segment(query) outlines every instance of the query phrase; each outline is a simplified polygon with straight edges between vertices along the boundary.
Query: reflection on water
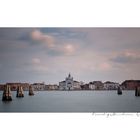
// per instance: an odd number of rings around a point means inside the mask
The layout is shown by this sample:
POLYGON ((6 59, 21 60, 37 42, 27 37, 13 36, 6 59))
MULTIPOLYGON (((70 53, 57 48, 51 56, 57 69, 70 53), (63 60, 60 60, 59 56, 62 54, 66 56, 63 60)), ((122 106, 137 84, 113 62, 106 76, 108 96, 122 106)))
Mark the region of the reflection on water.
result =
MULTIPOLYGON (((39 91, 35 93, 35 96, 28 96, 28 92, 25 92, 25 94, 24 98, 16 98, 16 92, 12 92, 12 96, 13 100, 12 102, 3 102, 0 100, 0 112, 139 112, 140 110, 140 97, 135 97, 135 92, 133 91, 123 91, 123 95, 119 95, 118 96, 117 91, 43 91, 39 91)), ((2 92, 0 92, 0 99, 3 99, 2 98, 2 92)))

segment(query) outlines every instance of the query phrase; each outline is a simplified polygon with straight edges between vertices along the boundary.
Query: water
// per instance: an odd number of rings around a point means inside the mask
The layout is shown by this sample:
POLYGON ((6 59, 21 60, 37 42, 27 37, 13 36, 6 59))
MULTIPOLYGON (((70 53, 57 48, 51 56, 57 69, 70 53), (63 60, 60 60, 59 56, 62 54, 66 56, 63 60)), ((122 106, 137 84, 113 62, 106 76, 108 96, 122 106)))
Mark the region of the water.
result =
POLYGON ((25 95, 24 98, 16 98, 16 92, 12 92, 12 96, 13 100, 12 102, 3 102, 1 101, 2 97, 2 90, 0 93, 0 112, 139 112, 140 110, 140 97, 135 97, 135 92, 133 91, 123 91, 123 95, 117 95, 117 91, 37 91, 34 96, 28 96, 28 92, 24 92, 25 95))

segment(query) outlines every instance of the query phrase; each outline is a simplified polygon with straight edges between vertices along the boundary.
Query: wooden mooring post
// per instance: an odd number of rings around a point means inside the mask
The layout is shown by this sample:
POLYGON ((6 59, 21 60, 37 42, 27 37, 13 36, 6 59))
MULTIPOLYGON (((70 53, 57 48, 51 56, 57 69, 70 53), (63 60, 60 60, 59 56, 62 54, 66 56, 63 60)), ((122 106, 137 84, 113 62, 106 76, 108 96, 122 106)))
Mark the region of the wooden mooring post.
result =
POLYGON ((122 95, 122 90, 120 86, 118 86, 117 93, 118 95, 122 95))
POLYGON ((29 96, 33 96, 34 94, 32 86, 30 84, 29 89, 29 96))
POLYGON ((17 90, 17 94, 16 97, 24 97, 24 95, 22 86, 18 86, 17 90))
POLYGON ((135 96, 140 96, 140 87, 136 87, 135 92, 135 96))
POLYGON ((5 85, 4 88, 3 94, 2 101, 12 101, 12 96, 11 92, 10 85, 5 85))

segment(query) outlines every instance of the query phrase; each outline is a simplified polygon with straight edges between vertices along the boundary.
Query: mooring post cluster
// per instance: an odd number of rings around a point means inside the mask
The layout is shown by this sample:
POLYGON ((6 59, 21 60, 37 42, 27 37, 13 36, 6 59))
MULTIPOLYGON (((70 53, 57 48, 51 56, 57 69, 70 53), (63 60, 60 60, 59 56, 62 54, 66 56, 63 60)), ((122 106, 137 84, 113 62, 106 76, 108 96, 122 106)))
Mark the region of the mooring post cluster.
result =
POLYGON ((29 86, 29 96, 33 96, 34 94, 32 86, 29 86))
POLYGON ((2 101, 12 101, 12 96, 11 92, 10 87, 9 85, 5 85, 4 88, 3 94, 2 101))
MULTIPOLYGON (((12 95, 10 87, 10 85, 6 84, 4 87, 3 95, 2 100, 3 101, 12 101, 12 95)), ((24 97, 24 94, 23 89, 21 85, 20 84, 17 88, 17 92, 16 96, 17 98, 24 97)), ((34 94, 34 92, 32 87, 30 84, 29 89, 29 96, 33 96, 34 94)))
POLYGON ((135 96, 140 96, 140 87, 136 87, 135 92, 135 96))
POLYGON ((22 86, 18 86, 17 90, 17 94, 16 97, 24 97, 24 95, 22 86))
POLYGON ((120 86, 118 86, 117 93, 118 95, 122 95, 122 90, 120 86))

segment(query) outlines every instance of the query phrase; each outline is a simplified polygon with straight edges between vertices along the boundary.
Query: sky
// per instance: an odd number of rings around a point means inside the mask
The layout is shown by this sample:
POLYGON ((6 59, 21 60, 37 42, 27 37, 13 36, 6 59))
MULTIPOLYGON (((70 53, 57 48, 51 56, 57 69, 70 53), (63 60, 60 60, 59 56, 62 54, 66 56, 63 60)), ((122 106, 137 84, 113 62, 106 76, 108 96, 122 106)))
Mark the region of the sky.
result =
POLYGON ((101 80, 102 82, 109 81, 117 82, 121 83, 125 80, 134 79, 140 79, 140 28, 0 28, 0 83, 13 82, 27 82, 31 83, 38 82, 44 82, 47 84, 57 84, 65 79, 65 78, 70 72, 74 79, 74 80, 81 81, 87 83, 91 81, 101 80))

